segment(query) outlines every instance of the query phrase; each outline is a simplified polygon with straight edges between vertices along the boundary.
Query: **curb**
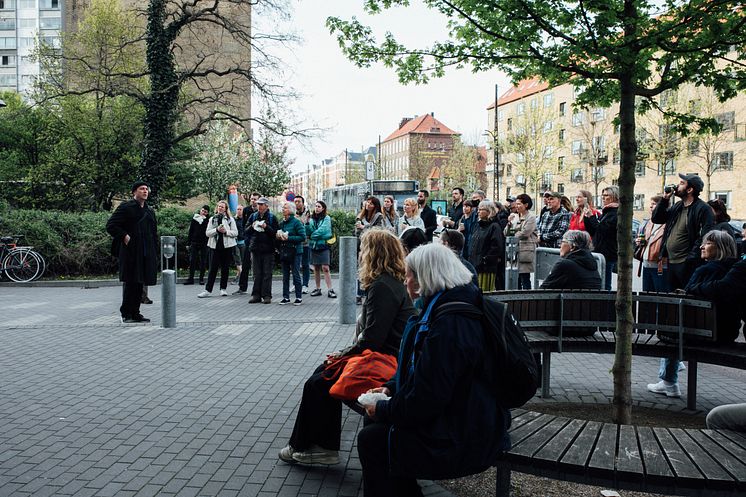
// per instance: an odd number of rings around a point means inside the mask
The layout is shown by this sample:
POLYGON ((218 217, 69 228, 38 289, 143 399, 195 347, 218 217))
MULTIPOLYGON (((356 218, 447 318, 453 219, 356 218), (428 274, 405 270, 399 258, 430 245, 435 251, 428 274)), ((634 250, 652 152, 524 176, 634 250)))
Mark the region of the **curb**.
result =
MULTIPOLYGON (((45 287, 76 288, 91 289, 103 287, 121 286, 123 283, 116 279, 88 280, 40 280, 27 283, 17 283, 8 281, 0 282, 0 288, 20 288, 45 287)), ((273 275, 272 281, 282 281, 282 275, 273 275)), ((187 277, 178 277, 177 284, 183 283, 187 277)), ((156 285, 160 285, 160 279, 158 279, 156 285)), ((338 273, 331 273, 332 276, 338 275, 338 273)), ((198 288, 201 285, 195 284, 198 288)))

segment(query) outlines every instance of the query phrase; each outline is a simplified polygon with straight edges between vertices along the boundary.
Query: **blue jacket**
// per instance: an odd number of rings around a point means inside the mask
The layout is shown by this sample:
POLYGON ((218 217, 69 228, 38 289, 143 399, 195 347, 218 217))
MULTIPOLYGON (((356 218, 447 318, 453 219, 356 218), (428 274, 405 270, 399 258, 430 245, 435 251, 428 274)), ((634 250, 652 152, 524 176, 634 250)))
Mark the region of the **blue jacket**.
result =
MULTIPOLYGON (((427 332, 419 330, 418 324, 434 299, 425 299, 425 311, 419 316, 411 318, 403 334, 399 355, 397 377, 386 385, 392 391, 392 399, 385 401, 379 401, 376 406, 376 420, 389 424, 389 469, 395 473, 429 479, 454 478, 483 471, 492 465, 500 452, 508 449, 510 444, 507 432, 510 422, 509 411, 499 407, 489 385, 481 378, 479 365, 485 345, 484 334, 480 321, 454 314, 445 314, 432 321, 427 332)), ((461 301, 477 304, 481 298, 479 291, 472 283, 441 293, 430 310, 430 315, 436 312, 439 305, 452 301, 461 301)))
POLYGON ((326 241, 327 240, 333 237, 332 229, 332 222, 330 216, 326 215, 319 223, 312 217, 306 226, 306 232, 309 238, 309 246, 315 250, 324 250, 328 248, 326 241))

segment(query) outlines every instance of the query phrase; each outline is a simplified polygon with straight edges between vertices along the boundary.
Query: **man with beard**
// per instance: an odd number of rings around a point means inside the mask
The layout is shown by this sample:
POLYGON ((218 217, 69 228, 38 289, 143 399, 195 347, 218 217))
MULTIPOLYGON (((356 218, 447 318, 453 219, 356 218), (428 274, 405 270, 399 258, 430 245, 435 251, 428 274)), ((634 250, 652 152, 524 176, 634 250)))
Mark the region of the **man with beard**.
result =
POLYGON ((714 227, 714 217, 711 208, 699 196, 704 187, 704 181, 696 174, 683 174, 679 173, 680 181, 676 189, 664 193, 663 197, 658 203, 651 216, 652 223, 665 224, 663 239, 660 256, 668 259, 668 271, 670 290, 682 289, 686 286, 693 272, 702 262, 700 255, 700 248, 702 237, 714 227), (670 199, 673 194, 682 200, 669 207, 670 199))
POLYGON ((424 223, 427 242, 432 242, 434 232, 437 227, 437 217, 436 213, 432 208, 427 205, 429 194, 428 190, 419 190, 417 199, 420 210, 420 217, 424 223))

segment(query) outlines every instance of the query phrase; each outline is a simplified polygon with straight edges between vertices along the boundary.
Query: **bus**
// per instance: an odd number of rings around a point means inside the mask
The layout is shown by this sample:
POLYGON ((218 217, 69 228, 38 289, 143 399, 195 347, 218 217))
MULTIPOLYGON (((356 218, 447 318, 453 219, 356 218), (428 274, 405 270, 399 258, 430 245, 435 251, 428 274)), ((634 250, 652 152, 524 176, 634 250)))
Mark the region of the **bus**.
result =
POLYGON ((359 212, 364 199, 371 195, 372 186, 372 195, 378 197, 382 204, 384 196, 389 195, 393 196, 396 202, 397 210, 401 213, 404 199, 411 197, 416 197, 419 189, 419 182, 412 180, 376 180, 372 181, 334 187, 323 190, 323 199, 329 210, 340 210, 352 212, 359 212))

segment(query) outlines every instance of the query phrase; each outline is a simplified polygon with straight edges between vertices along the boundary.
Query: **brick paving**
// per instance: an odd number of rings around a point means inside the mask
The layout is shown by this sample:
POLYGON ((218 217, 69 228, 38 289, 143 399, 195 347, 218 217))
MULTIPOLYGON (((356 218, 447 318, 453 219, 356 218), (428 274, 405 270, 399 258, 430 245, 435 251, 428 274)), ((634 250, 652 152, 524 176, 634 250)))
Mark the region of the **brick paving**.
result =
MULTIPOLYGON (((179 285, 177 296, 177 329, 160 329, 160 287, 151 288, 150 296, 156 303, 141 309, 154 322, 149 325, 123 325, 119 321, 120 286, 103 286, 96 288, 0 287, 2 318, 0 325, 0 496, 358 496, 360 492, 361 469, 354 443, 362 419, 345 408, 340 464, 332 467, 295 467, 278 461, 277 452, 289 439, 303 382, 325 354, 349 343, 354 326, 337 324, 339 300, 304 296, 303 306, 279 306, 280 282, 274 281, 275 305, 247 304, 248 296, 195 298, 201 287, 179 285)), ((552 368, 552 398, 538 402, 609 402, 612 394, 610 371, 612 356, 592 354, 554 354, 552 368)), ((746 398, 746 375, 740 371, 701 364, 698 402, 701 409, 746 398)), ((657 359, 634 358, 633 394, 637 405, 685 411, 685 401, 647 394, 645 387, 657 374, 657 359)), ((425 494, 442 497, 452 495, 429 482, 425 494)))

